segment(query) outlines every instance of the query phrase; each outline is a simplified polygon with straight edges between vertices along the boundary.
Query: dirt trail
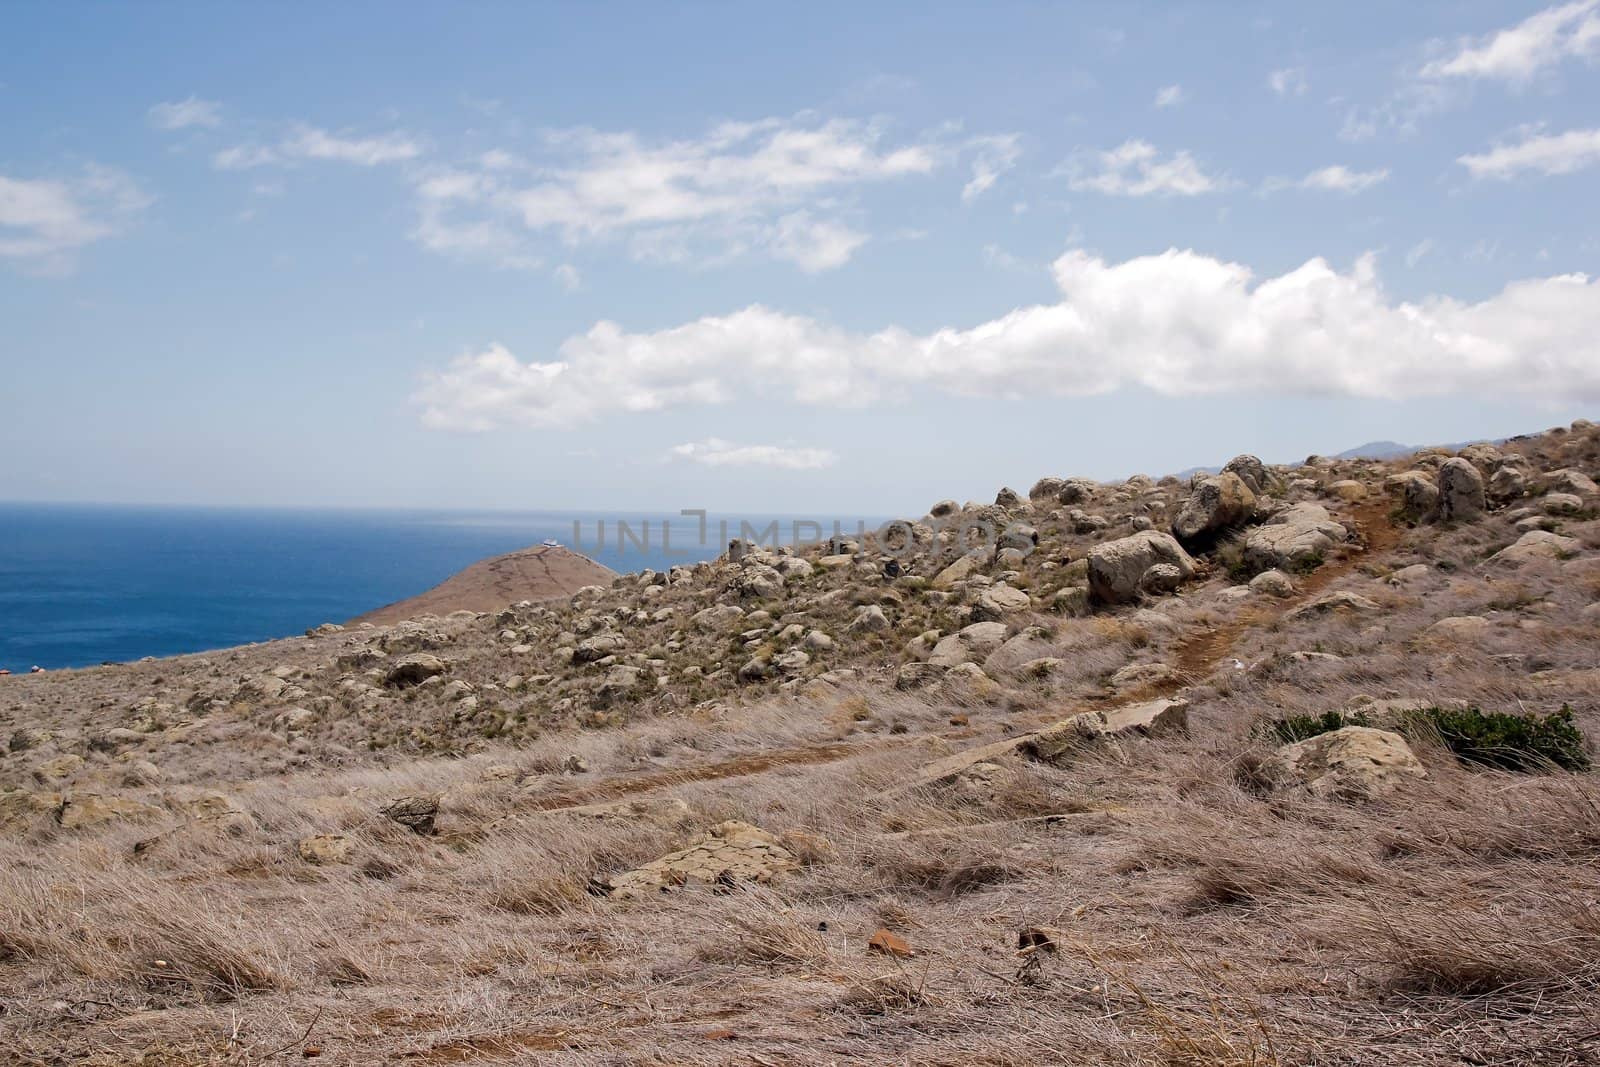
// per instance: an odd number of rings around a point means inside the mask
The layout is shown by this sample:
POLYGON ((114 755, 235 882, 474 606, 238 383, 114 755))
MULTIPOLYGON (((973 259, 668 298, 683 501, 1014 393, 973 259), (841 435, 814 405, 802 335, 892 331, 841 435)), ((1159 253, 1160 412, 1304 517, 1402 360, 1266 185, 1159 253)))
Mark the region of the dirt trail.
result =
POLYGON ((1350 573, 1360 563, 1393 550, 1400 542, 1401 532, 1390 518, 1390 502, 1381 497, 1364 503, 1353 512, 1359 551, 1350 551, 1298 580, 1295 594, 1267 605, 1246 608, 1225 624, 1192 634, 1180 644, 1176 664, 1179 676, 1159 689, 1157 695, 1165 695, 1204 679, 1230 653, 1240 636, 1250 630, 1270 625, 1318 595, 1331 584, 1350 573))

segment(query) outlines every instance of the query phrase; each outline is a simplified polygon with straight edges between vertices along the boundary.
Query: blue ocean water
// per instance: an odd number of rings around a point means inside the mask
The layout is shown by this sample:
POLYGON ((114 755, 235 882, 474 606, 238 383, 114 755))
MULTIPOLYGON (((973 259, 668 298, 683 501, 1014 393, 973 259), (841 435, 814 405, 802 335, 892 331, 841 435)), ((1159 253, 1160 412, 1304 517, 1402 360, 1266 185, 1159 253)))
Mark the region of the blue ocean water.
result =
MULTIPOLYGON (((775 520, 785 542, 793 535, 794 519, 711 516, 703 539, 697 519, 643 514, 253 510, 0 503, 0 666, 19 673, 36 664, 51 669, 179 654, 298 634, 322 622, 339 622, 422 591, 480 559, 553 539, 622 572, 712 558, 724 547, 720 522, 736 537, 742 520, 763 531, 775 520), (619 523, 626 523, 632 537, 620 537, 619 523)), ((854 532, 860 519, 838 520, 845 531, 854 532)))

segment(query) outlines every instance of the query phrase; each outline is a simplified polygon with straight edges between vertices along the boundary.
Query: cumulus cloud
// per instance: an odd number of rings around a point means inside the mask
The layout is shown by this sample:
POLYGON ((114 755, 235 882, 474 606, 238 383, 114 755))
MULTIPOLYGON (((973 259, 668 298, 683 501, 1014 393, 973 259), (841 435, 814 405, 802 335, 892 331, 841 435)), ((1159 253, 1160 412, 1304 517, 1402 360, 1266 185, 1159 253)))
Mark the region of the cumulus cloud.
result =
POLYGON ((422 147, 409 135, 399 132, 370 137, 345 137, 307 124, 297 124, 280 140, 271 144, 243 144, 220 150, 212 156, 213 166, 223 170, 238 170, 310 160, 339 161, 367 167, 412 160, 421 155, 422 147))
POLYGON ((928 176, 964 158, 971 159, 972 177, 963 193, 968 200, 991 187, 1016 159, 1016 138, 1005 136, 962 138, 952 129, 909 141, 893 142, 881 126, 868 122, 802 116, 717 124, 696 138, 655 142, 633 132, 606 132, 588 128, 547 131, 535 159, 524 161, 503 151, 492 152, 467 165, 427 172, 418 179, 419 241, 438 252, 480 247, 497 256, 507 247, 526 255, 529 241, 553 238, 566 245, 619 242, 637 259, 673 262, 718 262, 753 254, 790 261, 807 270, 827 270, 846 262, 868 237, 850 220, 858 212, 851 198, 864 188, 928 176), (470 235, 464 241, 450 234, 458 228, 470 235))
POLYGON ((898 399, 920 389, 985 397, 1091 396, 1134 386, 1174 397, 1247 391, 1337 394, 1389 398, 1454 394, 1600 398, 1600 284, 1579 273, 1519 281, 1475 304, 1435 295, 1415 302, 1392 300, 1382 289, 1371 254, 1343 272, 1318 257, 1279 276, 1258 278, 1246 266, 1179 249, 1114 263, 1075 249, 1054 261, 1057 302, 1020 308, 967 329, 947 328, 920 335, 894 325, 866 335, 757 305, 654 332, 632 333, 607 320, 565 342, 551 359, 523 362, 498 343, 426 376, 414 398, 429 427, 479 432, 507 425, 566 426, 614 415, 745 401, 857 407, 898 399))
POLYGON ((1264 189, 1269 192, 1287 188, 1295 188, 1314 191, 1327 191, 1351 194, 1362 192, 1386 180, 1390 172, 1385 168, 1368 171, 1355 171, 1343 165, 1331 165, 1311 172, 1297 181, 1278 178, 1270 179, 1264 184, 1264 189))
POLYGON ((1460 156, 1458 160, 1475 178, 1508 179, 1524 172, 1533 171, 1547 176, 1568 174, 1600 163, 1600 128, 1571 130, 1555 135, 1529 135, 1518 143, 1498 146, 1485 153, 1460 156))
POLYGON ((26 271, 45 274, 62 274, 72 270, 76 253, 84 247, 122 232, 152 201, 129 175, 108 167, 90 166, 79 176, 67 179, 20 179, 0 174, 0 261, 9 262, 26 271))
POLYGON ((1541 10, 1516 25, 1479 38, 1463 38, 1450 54, 1426 63, 1419 72, 1424 79, 1488 79, 1524 84, 1542 71, 1573 58, 1591 60, 1600 54, 1600 0, 1582 0, 1541 10))
POLYGON ((1121 196, 1193 196, 1222 191, 1228 184, 1224 179, 1206 173, 1188 152, 1181 150, 1164 159, 1154 146, 1141 140, 1129 140, 1113 149, 1080 153, 1062 167, 1073 190, 1121 196))
POLYGON ((191 96, 181 101, 157 103, 148 110, 147 117, 152 126, 163 130, 174 131, 192 127, 214 128, 221 125, 220 104, 191 96))
POLYGON ((1164 87, 1157 92, 1152 105, 1160 110, 1180 105, 1187 99, 1186 91, 1178 84, 1164 87))
POLYGON ((835 464, 838 459, 837 454, 828 449, 777 445, 738 445, 716 438, 708 438, 701 441, 676 445, 669 450, 669 458, 689 461, 708 466, 760 466, 795 471, 824 469, 835 464))

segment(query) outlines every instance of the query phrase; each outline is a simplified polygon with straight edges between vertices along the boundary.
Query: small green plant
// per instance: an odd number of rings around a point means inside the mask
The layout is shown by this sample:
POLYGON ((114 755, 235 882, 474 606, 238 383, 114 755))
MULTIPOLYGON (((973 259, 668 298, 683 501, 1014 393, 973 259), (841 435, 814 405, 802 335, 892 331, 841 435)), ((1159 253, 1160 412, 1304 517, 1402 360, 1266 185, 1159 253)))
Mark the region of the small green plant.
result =
MULTIPOLYGON (((1432 707, 1404 713, 1392 727, 1410 739, 1434 735, 1462 762, 1515 771, 1538 771, 1554 766, 1573 771, 1587 770, 1591 764, 1582 732, 1575 723, 1569 706, 1546 716, 1485 712, 1475 707, 1460 709, 1432 707)), ((1268 721, 1262 729, 1267 738, 1281 744, 1293 743, 1349 726, 1376 726, 1365 713, 1331 710, 1318 715, 1293 715, 1268 721)))
POLYGON ((1446 746, 1462 761, 1506 770, 1531 771, 1546 769, 1552 764, 1567 770, 1580 771, 1588 769, 1591 762, 1584 746, 1583 734, 1573 721, 1573 713, 1568 705, 1547 716, 1486 713, 1474 707, 1463 710, 1433 708, 1418 712, 1408 717, 1435 730, 1446 746))
POLYGON ((1363 713, 1346 713, 1334 710, 1317 715, 1294 715, 1272 720, 1267 725, 1267 732, 1280 743, 1293 743, 1350 726, 1365 726, 1372 725, 1363 713))

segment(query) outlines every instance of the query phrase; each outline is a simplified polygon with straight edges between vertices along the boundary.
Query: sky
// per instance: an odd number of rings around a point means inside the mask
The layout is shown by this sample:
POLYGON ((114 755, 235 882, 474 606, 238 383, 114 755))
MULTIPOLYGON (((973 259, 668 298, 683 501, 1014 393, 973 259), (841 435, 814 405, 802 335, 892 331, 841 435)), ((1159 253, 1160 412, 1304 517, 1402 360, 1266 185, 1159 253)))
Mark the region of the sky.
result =
POLYGON ((1404 4, 390 4, 289 5, 8 3, 0 16, 0 279, 0 499, 230 505, 916 513, 941 497, 978 498, 1046 476, 1160 474, 1252 452, 1281 463, 1382 438, 1417 445, 1513 435, 1600 412, 1600 0, 1545 5, 1454 0, 1404 4))

